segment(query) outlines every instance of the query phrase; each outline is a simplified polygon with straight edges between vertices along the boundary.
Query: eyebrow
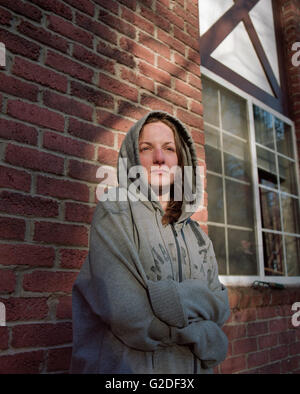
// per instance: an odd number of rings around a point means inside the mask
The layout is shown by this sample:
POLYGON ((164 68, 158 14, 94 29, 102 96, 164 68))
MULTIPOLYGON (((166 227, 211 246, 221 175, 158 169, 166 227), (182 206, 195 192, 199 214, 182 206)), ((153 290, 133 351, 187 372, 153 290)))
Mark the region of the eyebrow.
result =
MULTIPOLYGON (((141 141, 140 143, 139 141, 139 145, 143 144, 144 143, 149 145, 153 145, 151 144, 153 143, 145 141, 141 141)), ((163 145, 170 144, 171 143, 175 145, 175 142, 171 141, 166 141, 168 142, 163 143, 163 145)))

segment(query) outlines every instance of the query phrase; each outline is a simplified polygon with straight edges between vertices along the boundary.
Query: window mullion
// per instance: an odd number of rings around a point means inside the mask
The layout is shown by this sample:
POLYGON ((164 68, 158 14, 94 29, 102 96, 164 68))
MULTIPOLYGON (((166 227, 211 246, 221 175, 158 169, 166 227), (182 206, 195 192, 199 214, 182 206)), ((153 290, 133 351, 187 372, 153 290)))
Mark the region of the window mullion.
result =
POLYGON ((259 276, 264 277, 264 264, 263 241, 262 231, 261 212, 259 190, 258 172, 257 169, 258 168, 257 161, 255 139, 255 130, 253 109, 253 105, 252 101, 248 98, 247 103, 248 107, 249 125, 250 132, 249 135, 250 152, 251 158, 250 163, 252 167, 252 172, 253 193, 255 218, 254 223, 255 236, 257 241, 257 254, 259 265, 259 276))

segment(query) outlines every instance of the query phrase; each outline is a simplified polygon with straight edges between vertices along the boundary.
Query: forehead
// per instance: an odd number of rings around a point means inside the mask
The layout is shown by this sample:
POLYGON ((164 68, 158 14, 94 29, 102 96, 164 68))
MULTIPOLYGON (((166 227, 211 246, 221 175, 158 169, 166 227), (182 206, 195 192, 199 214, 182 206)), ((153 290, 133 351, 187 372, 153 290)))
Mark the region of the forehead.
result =
POLYGON ((147 141, 147 142, 156 141, 165 141, 163 140, 175 142, 173 130, 167 125, 165 123, 161 122, 157 122, 149 123, 144 126, 140 134, 139 139, 140 142, 147 141))

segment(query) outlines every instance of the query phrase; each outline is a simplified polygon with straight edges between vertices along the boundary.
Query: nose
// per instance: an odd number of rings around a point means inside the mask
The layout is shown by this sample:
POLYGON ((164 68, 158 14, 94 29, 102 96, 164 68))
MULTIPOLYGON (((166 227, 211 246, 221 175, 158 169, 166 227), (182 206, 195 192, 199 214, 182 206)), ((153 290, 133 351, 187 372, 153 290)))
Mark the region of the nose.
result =
POLYGON ((153 163, 156 164, 163 164, 165 161, 164 154, 162 150, 163 149, 158 148, 153 151, 153 163))

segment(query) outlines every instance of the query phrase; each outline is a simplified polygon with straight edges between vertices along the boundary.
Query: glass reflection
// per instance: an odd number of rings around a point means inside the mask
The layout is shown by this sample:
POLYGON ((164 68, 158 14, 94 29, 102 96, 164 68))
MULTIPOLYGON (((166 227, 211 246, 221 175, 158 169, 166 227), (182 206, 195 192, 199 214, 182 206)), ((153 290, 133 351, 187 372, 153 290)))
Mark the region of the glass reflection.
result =
POLYGON ((278 193, 259 187, 260 195, 260 202, 261 208, 262 226, 263 228, 277 230, 281 230, 280 210, 279 205, 279 198, 278 193))
POLYGON ((253 227, 253 209, 252 188, 250 185, 246 185, 235 181, 226 180, 226 195, 227 217, 227 223, 233 225, 245 227, 253 227))
POLYGON ((222 174, 222 171, 221 155, 220 146, 220 132, 206 125, 205 128, 205 154, 206 160, 207 170, 222 174))
POLYGON ((284 275, 283 255, 283 251, 282 236, 278 234, 269 233, 263 232, 264 257, 264 265, 265 275, 269 276, 272 275, 276 275, 280 276, 284 275))
POLYGON ((218 112, 219 114, 218 103, 218 90, 216 86, 210 81, 204 78, 202 79, 203 89, 203 109, 204 109, 203 113, 204 121, 213 125, 218 126, 219 126, 219 119, 218 112))
POLYGON ((229 275, 257 275, 258 272, 257 269, 256 246, 253 232, 233 229, 229 229, 228 232, 229 259, 229 275))
POLYGON ((223 191, 223 187, 222 178, 211 174, 207 174, 207 192, 209 197, 208 200, 208 220, 211 222, 224 223, 224 208, 223 191))
POLYGON ((298 237, 285 236, 286 259, 287 267, 287 275, 290 276, 300 276, 300 238, 298 237))
POLYGON ((291 127, 280 120, 276 118, 275 119, 275 127, 276 137, 277 151, 282 154, 283 154, 292 158, 294 157, 292 147, 293 149, 293 144, 291 132, 291 127))
POLYGON ((208 233, 213 245, 216 258, 218 265, 218 270, 220 275, 225 275, 226 273, 226 254, 225 249, 226 251, 225 244, 225 228, 209 225, 208 226, 208 233))
POLYGON ((246 104, 244 100, 232 93, 226 90, 221 90, 221 107, 222 125, 223 129, 233 134, 248 140, 247 116, 246 115, 246 104))
POLYGON ((273 116, 269 113, 258 107, 254 105, 253 109, 254 113, 255 128, 255 132, 256 142, 257 142, 272 149, 274 149, 274 145, 273 124, 273 116))
POLYGON ((290 233, 299 233, 299 206, 298 199, 293 198, 286 195, 285 194, 281 194, 281 204, 283 217, 283 221, 284 231, 290 233))
POLYGON ((281 190, 287 192, 291 194, 297 194, 297 190, 295 172, 295 163, 289 160, 278 156, 279 173, 280 179, 280 186, 281 190))
POLYGON ((250 181, 250 173, 248 152, 249 152, 248 144, 237 139, 229 136, 223 133, 223 141, 224 159, 225 175, 246 181, 250 181))

